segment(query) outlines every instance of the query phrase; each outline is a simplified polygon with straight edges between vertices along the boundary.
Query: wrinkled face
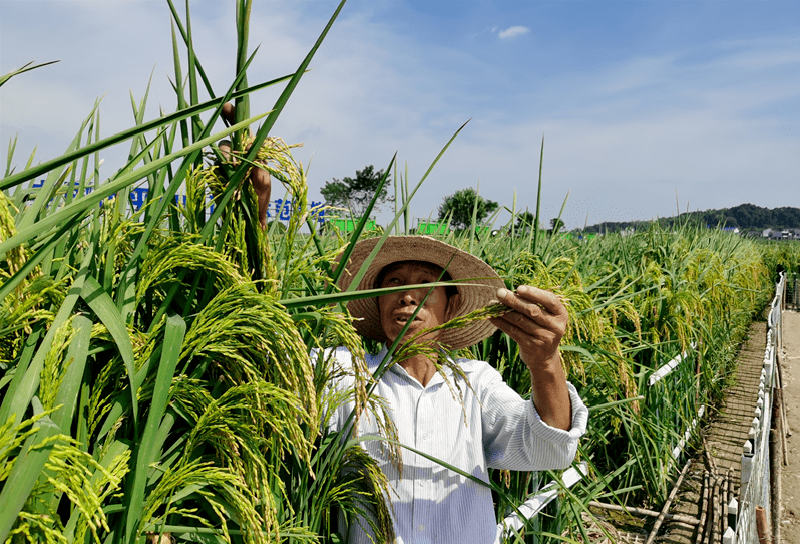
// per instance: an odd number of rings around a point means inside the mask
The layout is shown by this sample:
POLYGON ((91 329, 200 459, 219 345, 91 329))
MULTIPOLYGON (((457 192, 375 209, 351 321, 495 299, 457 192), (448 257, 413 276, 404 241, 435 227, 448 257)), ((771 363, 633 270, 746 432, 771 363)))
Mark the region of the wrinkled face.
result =
MULTIPOLYGON (((444 323, 449 319, 450 307, 445 287, 434 287, 432 293, 430 288, 419 288, 380 296, 378 299, 379 313, 383 330, 389 340, 393 342, 425 298, 425 303, 414 319, 412 324, 407 331, 406 337, 410 337, 418 332, 444 323)), ((443 269, 430 263, 417 261, 403 261, 387 266, 382 272, 382 277, 378 286, 382 288, 429 283, 439 281, 443 269)), ((434 340, 442 331, 436 331, 417 340, 434 340)))

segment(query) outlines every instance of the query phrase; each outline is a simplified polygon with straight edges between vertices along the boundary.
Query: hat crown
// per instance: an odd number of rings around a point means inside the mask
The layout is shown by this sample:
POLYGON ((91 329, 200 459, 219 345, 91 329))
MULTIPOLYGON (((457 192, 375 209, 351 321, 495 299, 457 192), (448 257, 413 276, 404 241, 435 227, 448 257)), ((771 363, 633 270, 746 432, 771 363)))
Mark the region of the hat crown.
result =
MULTIPOLYGON (((443 269, 458 283, 457 287, 460 297, 460 304, 450 318, 460 317, 487 305, 496 295, 497 289, 505 286, 503 281, 489 265, 477 257, 449 244, 427 236, 388 236, 370 263, 359 283, 357 290, 377 288, 376 282, 381 270, 394 263, 405 261, 419 261, 433 264, 443 269)), ((352 316, 356 318, 355 327, 362 336, 381 342, 387 341, 381 325, 376 297, 349 301, 348 308, 352 316)), ((467 347, 491 335, 495 328, 488 320, 469 323, 463 327, 444 330, 437 340, 452 349, 467 347)), ((370 238, 358 242, 354 247, 347 266, 339 280, 339 286, 343 291, 347 290, 381 238, 370 238)))

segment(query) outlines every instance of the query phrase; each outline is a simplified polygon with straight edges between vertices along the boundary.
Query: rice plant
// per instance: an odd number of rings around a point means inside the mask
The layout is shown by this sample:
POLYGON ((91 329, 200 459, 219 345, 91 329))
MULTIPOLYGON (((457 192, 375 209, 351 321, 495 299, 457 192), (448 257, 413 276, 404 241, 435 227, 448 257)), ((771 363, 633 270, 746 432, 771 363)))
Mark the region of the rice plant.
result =
MULTIPOLYGON (((254 85, 247 80, 250 0, 237 0, 237 78, 227 88, 214 90, 193 47, 189 4, 181 13, 168 1, 173 27, 177 111, 145 121, 147 95, 133 106, 132 128, 104 139, 99 135, 100 107, 91 110, 62 156, 16 170, 12 165, 14 144, 0 188, 0 466, 0 541, 128 543, 165 534, 191 542, 337 542, 337 518, 366 517, 381 540, 392 539, 386 479, 361 445, 348 434, 327 432, 329 415, 343 402, 355 404, 353 419, 378 414, 387 407, 371 394, 376 379, 364 365, 363 353, 378 347, 358 336, 341 302, 377 293, 336 293, 337 258, 346 256, 360 237, 408 231, 410 202, 431 168, 414 188, 396 174, 396 218, 382 230, 366 233, 364 219, 350 236, 319 229, 307 211, 305 168, 292 157, 292 146, 269 133, 342 8, 341 3, 296 72, 254 85), (253 164, 266 169, 291 197, 294 209, 285 231, 261 228, 256 197, 245 179, 253 164), (123 143, 129 144, 128 162, 107 179, 100 178, 98 151, 123 143), (284 87, 271 112, 250 116, 248 94, 276 84, 284 87), (214 127, 228 101, 236 101, 236 122, 215 133, 214 127), (344 345, 355 356, 352 369, 334 365, 331 349, 344 345), (147 201, 134 207, 132 189, 147 185, 147 201), (230 138, 234 160, 226 160, 217 143, 230 138), (328 386, 333 380, 352 384, 339 394, 328 386)), ((661 503, 673 471, 672 449, 700 404, 713 406, 733 377, 732 359, 749 323, 769 298, 775 270, 800 267, 797 245, 764 244, 690 226, 581 240, 540 231, 514 232, 513 222, 503 227, 512 236, 464 233, 439 236, 489 262, 510 288, 527 283, 557 292, 569 311, 570 323, 562 344, 562 361, 591 411, 590 430, 582 442, 578 459, 590 462, 590 474, 511 541, 588 540, 583 526, 589 499, 661 503), (646 381, 657 367, 685 350, 695 361, 665 384, 650 389, 646 381)), ((530 394, 530 374, 518 358, 516 344, 499 332, 461 354, 489 361, 522 396, 530 394)), ((559 476, 495 471, 490 475, 499 519, 513 511, 545 480, 559 476)), ((0 85, 32 68, 48 69, 43 65, 25 67, 0 78, 0 85)), ((392 429, 386 427, 387 444, 397 454, 405 446, 391 441, 392 429)), ((492 307, 463 320, 485 319, 492 307)))

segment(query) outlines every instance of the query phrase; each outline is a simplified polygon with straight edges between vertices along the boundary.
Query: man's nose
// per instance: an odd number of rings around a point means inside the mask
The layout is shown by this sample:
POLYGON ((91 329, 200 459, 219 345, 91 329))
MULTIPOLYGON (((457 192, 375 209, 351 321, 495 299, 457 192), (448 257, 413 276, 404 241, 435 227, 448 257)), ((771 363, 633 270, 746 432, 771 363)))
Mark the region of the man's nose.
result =
POLYGON ((402 304, 409 305, 414 305, 419 304, 420 299, 419 289, 411 289, 401 293, 400 299, 402 304))

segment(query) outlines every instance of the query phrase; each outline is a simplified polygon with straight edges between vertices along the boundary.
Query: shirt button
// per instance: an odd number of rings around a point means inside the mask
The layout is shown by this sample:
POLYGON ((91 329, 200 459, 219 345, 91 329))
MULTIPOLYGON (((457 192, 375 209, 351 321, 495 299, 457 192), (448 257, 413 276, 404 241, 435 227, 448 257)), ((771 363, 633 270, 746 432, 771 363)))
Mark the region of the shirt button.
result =
POLYGON ((425 530, 425 528, 424 524, 420 524, 418 527, 418 529, 420 532, 425 530))

